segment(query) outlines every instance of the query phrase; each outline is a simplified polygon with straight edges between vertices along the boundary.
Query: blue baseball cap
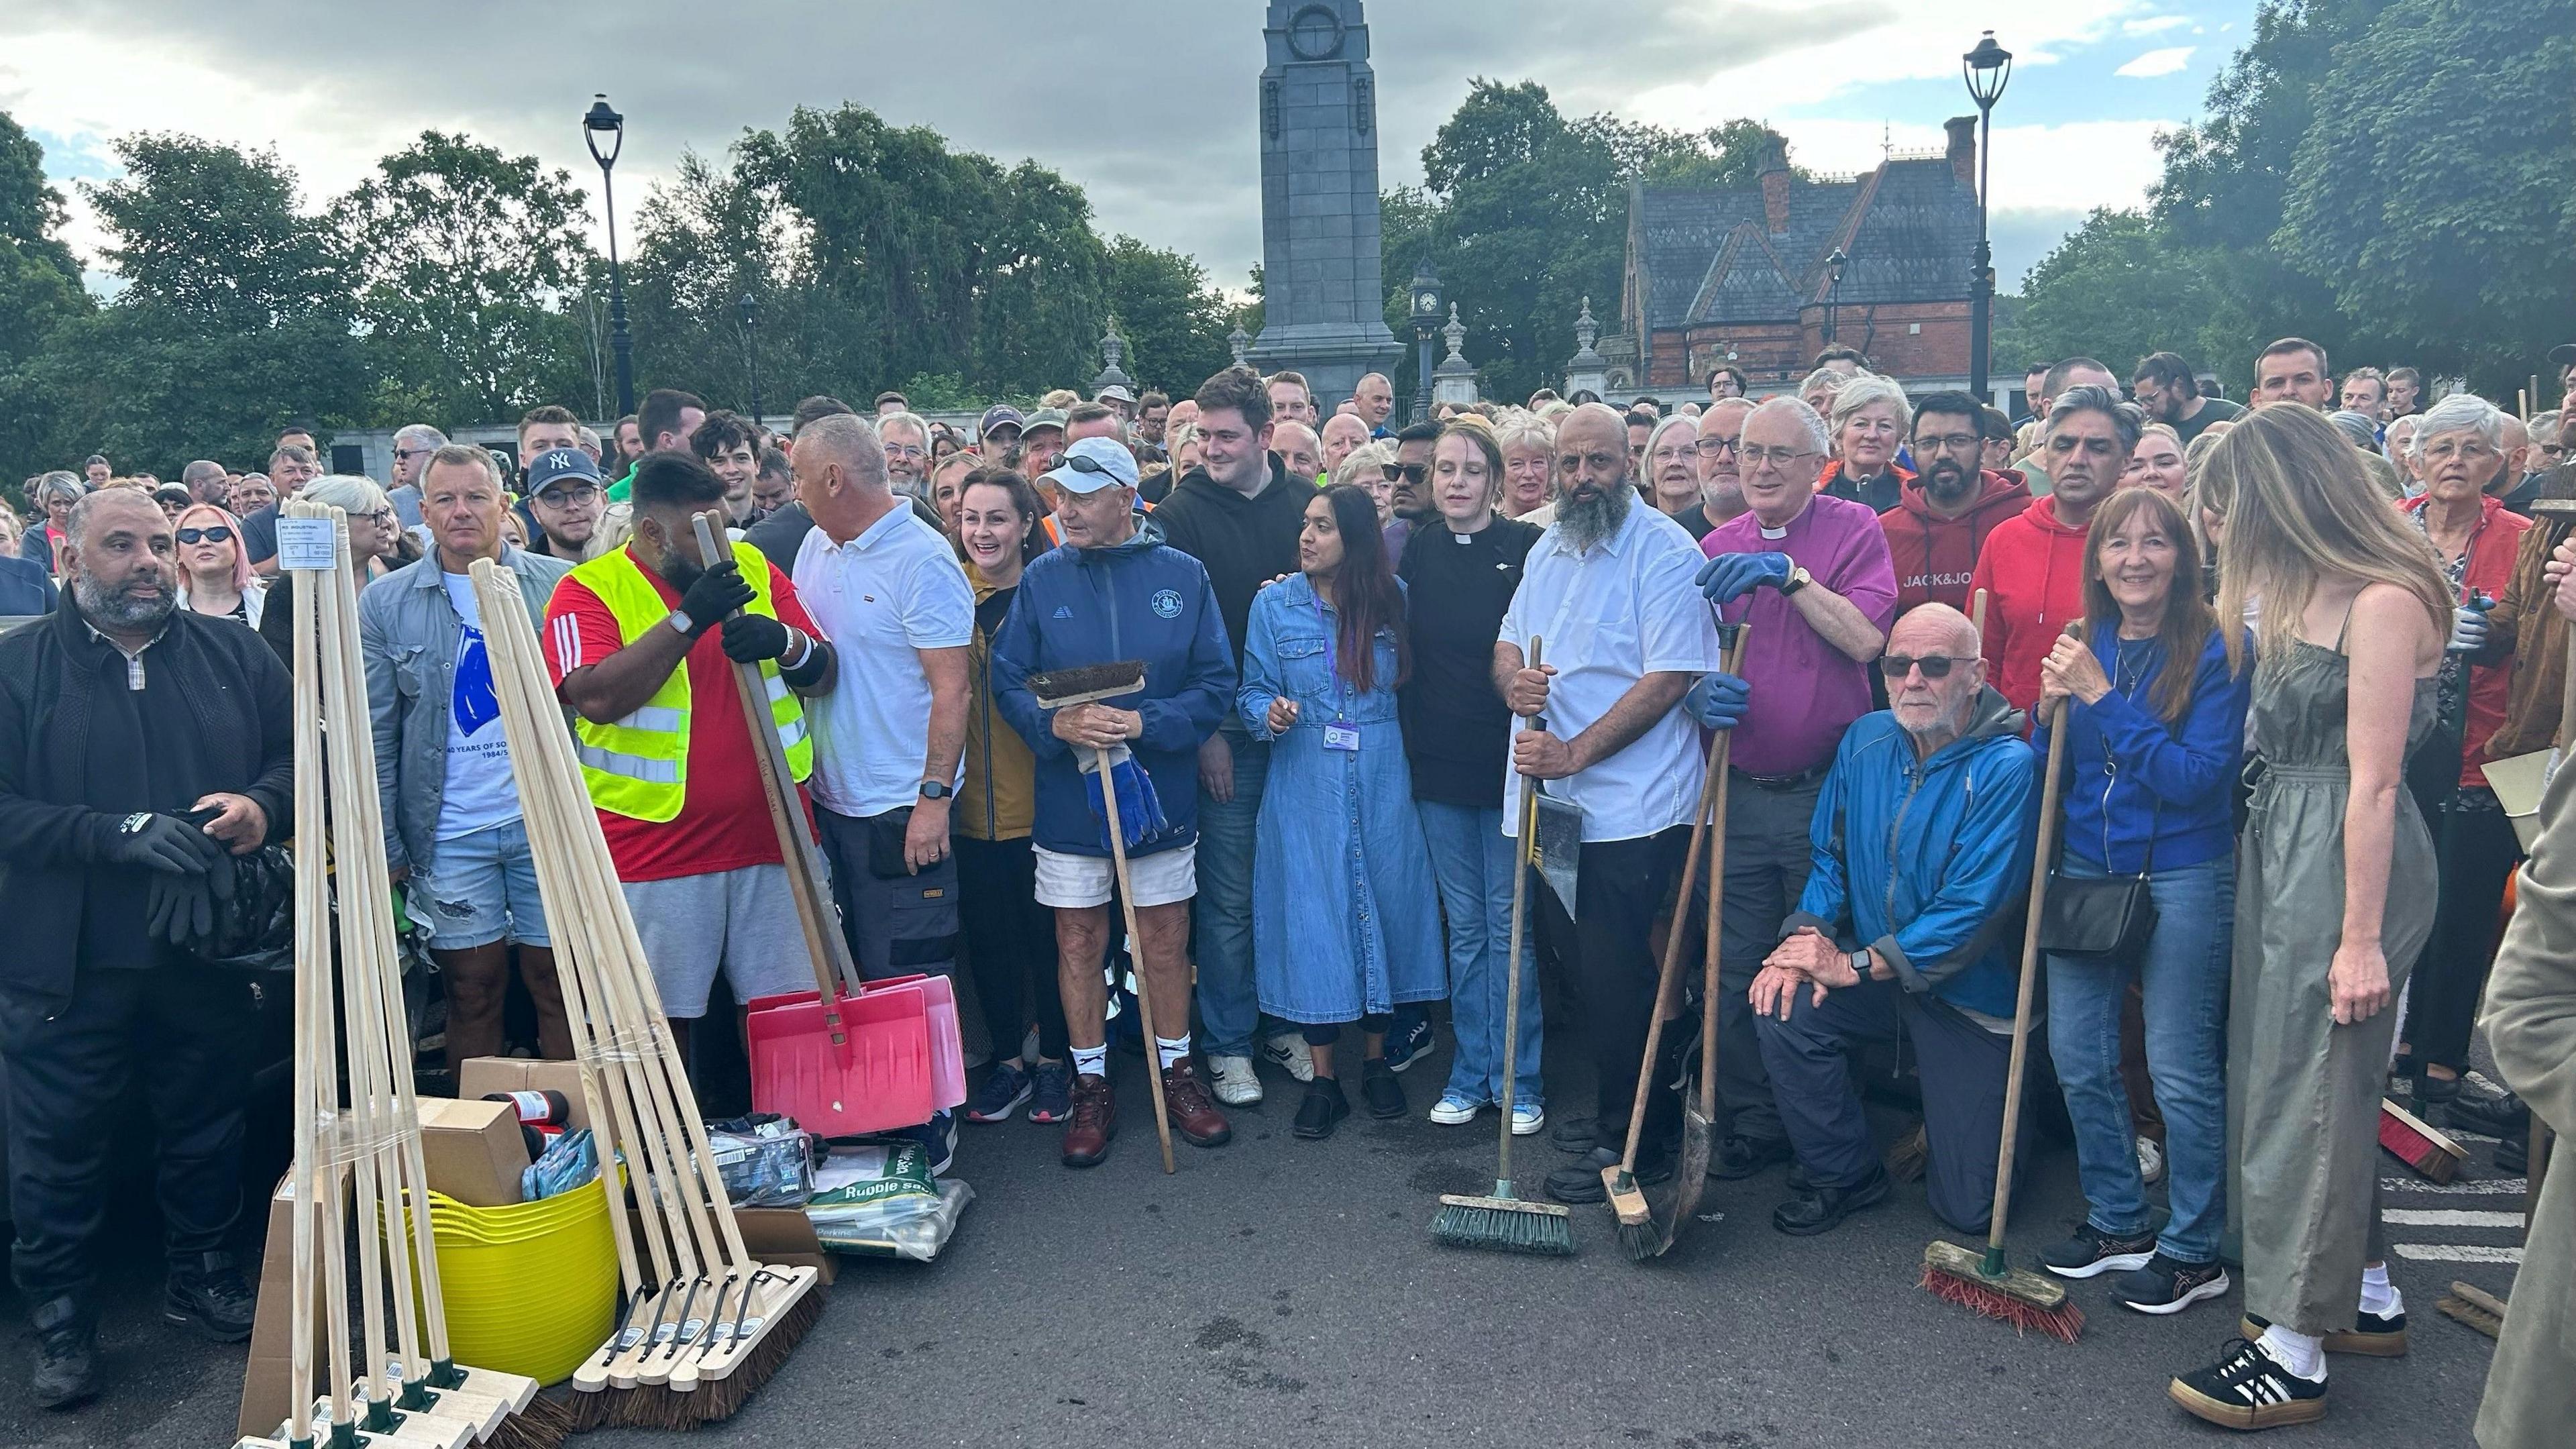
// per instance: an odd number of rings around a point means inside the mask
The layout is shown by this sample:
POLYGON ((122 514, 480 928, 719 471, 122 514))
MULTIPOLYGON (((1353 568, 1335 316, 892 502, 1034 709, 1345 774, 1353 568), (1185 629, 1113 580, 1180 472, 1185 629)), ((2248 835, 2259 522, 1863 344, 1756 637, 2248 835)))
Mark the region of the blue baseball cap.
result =
POLYGON ((584 480, 596 484, 604 481, 597 465, 587 452, 577 448, 556 448, 540 454, 527 465, 524 482, 528 496, 533 497, 543 492, 554 483, 569 478, 584 480))
POLYGON ((1042 475, 1043 480, 1065 491, 1085 496, 1112 485, 1135 488, 1140 477, 1134 456, 1126 446, 1112 438, 1095 436, 1077 440, 1069 446, 1058 467, 1042 475))

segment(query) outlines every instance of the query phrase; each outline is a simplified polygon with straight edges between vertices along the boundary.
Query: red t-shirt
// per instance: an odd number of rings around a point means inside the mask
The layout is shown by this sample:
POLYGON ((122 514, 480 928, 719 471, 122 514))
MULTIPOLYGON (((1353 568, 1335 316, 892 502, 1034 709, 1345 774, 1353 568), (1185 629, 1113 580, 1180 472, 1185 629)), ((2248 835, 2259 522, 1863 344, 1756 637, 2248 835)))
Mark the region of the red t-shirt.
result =
MULTIPOLYGON (((720 628, 701 634, 687 656, 691 701, 685 796, 681 812, 669 822, 648 822, 602 810, 598 816, 621 881, 660 880, 782 863, 782 854, 753 758, 750 735, 739 702, 733 664, 722 652, 720 628)), ((571 577, 556 586, 547 609, 546 654, 556 684, 575 669, 599 663, 623 647, 622 631, 611 609, 592 589, 571 577)), ((771 565, 769 579, 774 614, 784 623, 820 638, 787 577, 771 565)), ((648 569, 642 572, 669 607, 678 608, 680 594, 648 569)), ((797 792, 811 825, 810 805, 801 786, 797 792)))

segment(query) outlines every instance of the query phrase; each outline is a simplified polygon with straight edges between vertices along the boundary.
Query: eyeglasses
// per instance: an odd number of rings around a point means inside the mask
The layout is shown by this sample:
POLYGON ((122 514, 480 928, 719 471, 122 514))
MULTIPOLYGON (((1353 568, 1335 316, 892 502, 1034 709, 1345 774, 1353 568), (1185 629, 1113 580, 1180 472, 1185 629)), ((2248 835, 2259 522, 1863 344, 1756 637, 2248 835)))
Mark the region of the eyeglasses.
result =
POLYGON ((1953 434, 1935 436, 1916 435, 1912 445, 1918 450, 1925 452, 1947 452, 1959 454, 1973 453, 1981 450, 1983 440, 1978 434, 1953 434))
POLYGON ((1424 482, 1430 473, 1427 465, 1417 463, 1411 464, 1386 463, 1381 465, 1382 475, 1387 482, 1405 481, 1418 486, 1424 482))
POLYGON ((405 460, 428 455, 436 450, 427 448, 396 448, 395 457, 399 460, 405 460))
POLYGON ((882 444, 882 449, 887 456, 893 457, 922 458, 927 456, 926 450, 921 447, 910 444, 882 444))
POLYGON ((1918 666, 1927 680, 1937 681, 1947 678, 1955 666, 1975 663, 1975 658, 1957 658, 1945 656, 1914 657, 1890 654, 1882 656, 1879 662, 1883 674, 1887 679, 1900 681, 1908 677, 1918 666))
POLYGON ((1820 456, 1818 450, 1781 447, 1767 448, 1741 445, 1738 456, 1746 463, 1758 468, 1766 464, 1776 469, 1784 469, 1802 458, 1820 456))
POLYGON ((1716 457, 1726 453, 1741 453, 1740 438, 1716 436, 1706 436, 1697 440, 1693 446, 1695 451, 1702 457, 1716 457))
POLYGON ((367 520, 381 528, 393 528, 396 523, 396 513, 389 507, 363 515, 367 520))
POLYGON ((533 495, 533 501, 548 507, 559 509, 588 502, 602 491, 595 485, 585 483, 570 487, 548 489, 533 495))
POLYGON ((177 530, 176 541, 183 545, 193 545, 201 542, 218 543, 229 541, 234 537, 232 530, 224 525, 202 528, 191 527, 177 530))
POLYGON ((1123 480, 1104 463, 1085 455, 1070 455, 1065 458, 1061 465, 1075 472, 1090 475, 1105 475, 1123 484, 1123 480))
POLYGON ((2419 456, 2428 463, 2442 463, 2456 459, 2473 462, 2500 454, 2476 440, 2463 439, 2426 445, 2419 443, 2417 449, 2419 456))

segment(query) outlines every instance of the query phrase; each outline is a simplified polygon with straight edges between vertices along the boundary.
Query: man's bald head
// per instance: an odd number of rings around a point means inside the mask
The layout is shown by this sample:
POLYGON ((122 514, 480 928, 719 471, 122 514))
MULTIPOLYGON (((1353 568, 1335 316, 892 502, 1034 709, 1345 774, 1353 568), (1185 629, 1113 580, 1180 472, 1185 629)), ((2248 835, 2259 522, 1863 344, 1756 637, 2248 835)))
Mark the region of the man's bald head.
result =
POLYGON ((1925 603, 1907 612, 1897 623, 1890 636, 1887 653, 1918 657, 1934 655, 1956 658, 1978 656, 1982 642, 1972 620, 1954 607, 1939 603, 1925 603))
POLYGON ((1279 455, 1288 473, 1294 477, 1312 478, 1319 475, 1323 468, 1320 440, 1314 430, 1301 422, 1289 421, 1276 424, 1273 428, 1271 450, 1279 455))
POLYGON ((1570 433, 1577 440, 1588 442, 1607 440, 1614 443, 1624 453, 1627 441, 1627 424, 1623 416, 1605 403, 1587 402, 1576 406, 1558 420, 1557 439, 1561 452, 1568 449, 1570 433))

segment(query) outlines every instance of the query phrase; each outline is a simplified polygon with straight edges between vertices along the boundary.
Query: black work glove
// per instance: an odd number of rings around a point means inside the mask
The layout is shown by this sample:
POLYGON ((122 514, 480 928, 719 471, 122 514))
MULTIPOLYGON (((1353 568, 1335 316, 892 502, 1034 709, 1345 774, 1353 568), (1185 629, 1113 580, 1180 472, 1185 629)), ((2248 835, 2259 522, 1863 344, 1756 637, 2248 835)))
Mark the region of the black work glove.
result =
POLYGON ((679 607, 691 620, 690 637, 693 641, 753 600, 755 590, 741 577, 739 561, 728 558, 703 572, 683 593, 679 607))
POLYGON ((221 845, 180 817, 161 813, 137 812, 117 822, 101 851, 104 863, 141 868, 160 873, 202 876, 224 853, 221 845))
POLYGON ((151 937, 177 946, 209 936, 213 926, 213 902, 209 884, 203 876, 185 877, 156 872, 149 879, 147 893, 147 931, 151 937))
POLYGON ((789 651, 792 641, 790 628, 775 618, 746 613, 724 620, 722 648, 728 658, 738 663, 750 663, 781 658, 789 651))

